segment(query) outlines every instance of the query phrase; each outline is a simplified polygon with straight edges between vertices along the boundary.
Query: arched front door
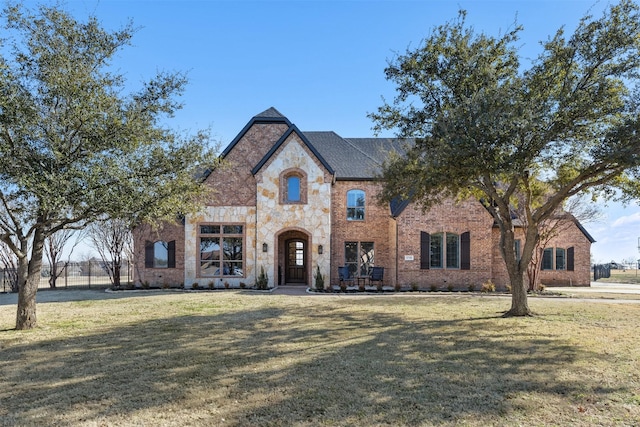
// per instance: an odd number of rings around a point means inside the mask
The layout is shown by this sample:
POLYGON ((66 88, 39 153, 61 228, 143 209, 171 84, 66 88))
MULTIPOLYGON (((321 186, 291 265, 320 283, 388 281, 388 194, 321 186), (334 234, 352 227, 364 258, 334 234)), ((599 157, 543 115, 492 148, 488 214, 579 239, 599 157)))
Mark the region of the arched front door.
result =
POLYGON ((285 242, 285 283, 305 283, 307 276, 306 256, 307 246, 307 242, 302 239, 290 239, 285 242))

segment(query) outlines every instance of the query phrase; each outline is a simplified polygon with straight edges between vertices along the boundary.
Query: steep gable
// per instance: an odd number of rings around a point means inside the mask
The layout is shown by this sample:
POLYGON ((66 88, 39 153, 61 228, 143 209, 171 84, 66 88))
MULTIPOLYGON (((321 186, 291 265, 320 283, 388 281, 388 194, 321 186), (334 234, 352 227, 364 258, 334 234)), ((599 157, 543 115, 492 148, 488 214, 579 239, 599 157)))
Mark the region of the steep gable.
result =
POLYGON ((209 173, 204 182, 216 191, 210 204, 230 206, 253 206, 256 202, 256 193, 255 180, 252 170, 272 148, 292 124, 274 108, 270 108, 252 118, 242 130, 220 155, 224 161, 222 165, 209 173))

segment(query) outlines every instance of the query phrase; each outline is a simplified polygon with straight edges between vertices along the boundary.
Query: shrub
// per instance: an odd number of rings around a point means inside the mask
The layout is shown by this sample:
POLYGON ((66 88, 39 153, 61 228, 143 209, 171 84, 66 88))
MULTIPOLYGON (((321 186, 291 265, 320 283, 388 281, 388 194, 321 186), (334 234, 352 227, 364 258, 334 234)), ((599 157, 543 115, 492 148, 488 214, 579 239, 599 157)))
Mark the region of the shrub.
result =
POLYGON ((475 290, 475 285, 473 284, 469 284, 468 287, 468 291, 470 292, 474 292, 475 290))
POLYGON ((400 292, 402 288, 402 286, 398 283, 396 283, 394 287, 396 292, 400 292))
POLYGON ((260 290, 266 290, 268 286, 268 276, 265 272, 263 267, 261 265, 261 271, 256 281, 256 288, 260 290))
POLYGON ((194 282, 191 286, 193 290, 199 289, 199 284, 198 282, 194 282))
POLYGON ((230 287, 230 285, 228 281, 225 281, 224 284, 225 289, 229 289, 230 287))
POLYGON ((208 284, 209 289, 214 289, 215 287, 215 283, 212 281, 211 280, 208 284))
POLYGON ((495 292, 496 286, 490 279, 482 284, 481 291, 481 292, 486 293, 491 292, 495 292))
POLYGON ((316 289, 321 291, 324 290, 324 278, 321 273, 318 264, 315 276, 316 289))
POLYGON ((507 284, 505 288, 508 293, 511 293, 512 288, 510 284, 507 284))
POLYGON ((433 292, 437 291, 438 288, 437 285, 433 284, 431 284, 429 289, 431 289, 429 290, 433 292))
POLYGON ((143 283, 142 281, 142 285, 141 283, 143 289, 149 289, 150 287, 150 283, 148 281, 144 281, 143 283))
POLYGON ((418 291, 419 287, 417 283, 414 282, 410 284, 410 287, 412 291, 418 291))
POLYGON ((454 289, 455 288, 453 284, 451 283, 450 282, 447 286, 447 290, 450 292, 452 292, 454 289))
POLYGON ((164 282, 162 286, 162 289, 169 289, 170 287, 171 286, 167 283, 169 282, 164 282))
POLYGON ((241 289, 245 289, 246 287, 246 283, 242 282, 240 282, 239 285, 241 289))

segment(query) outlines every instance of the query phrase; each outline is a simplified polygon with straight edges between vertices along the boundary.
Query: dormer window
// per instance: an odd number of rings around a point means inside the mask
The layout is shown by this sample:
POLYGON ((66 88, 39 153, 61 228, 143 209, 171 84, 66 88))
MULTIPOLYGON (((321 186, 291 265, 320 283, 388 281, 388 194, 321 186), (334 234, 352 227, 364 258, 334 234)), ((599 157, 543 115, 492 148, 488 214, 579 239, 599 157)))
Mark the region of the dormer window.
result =
POLYGON ((307 178, 306 173, 300 169, 297 168, 293 169, 288 169, 281 173, 280 178, 280 204, 306 204, 307 200, 307 184, 306 186, 307 178))

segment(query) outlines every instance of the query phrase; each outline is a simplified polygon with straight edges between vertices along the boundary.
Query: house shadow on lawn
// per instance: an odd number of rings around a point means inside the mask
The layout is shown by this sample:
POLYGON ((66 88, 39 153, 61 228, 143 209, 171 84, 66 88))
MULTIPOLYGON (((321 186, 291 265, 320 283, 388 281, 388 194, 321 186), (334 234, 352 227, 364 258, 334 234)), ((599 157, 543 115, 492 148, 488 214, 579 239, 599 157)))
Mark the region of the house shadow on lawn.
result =
POLYGON ((527 411, 512 399, 523 392, 562 399, 582 388, 577 381, 559 379, 558 370, 576 358, 576 349, 568 342, 538 334, 514 340, 507 327, 498 327, 490 319, 458 320, 410 320, 397 315, 351 310, 348 303, 320 306, 261 307, 217 315, 213 306, 201 309, 199 313, 110 328, 91 335, 12 345, 3 350, 0 400, 5 409, 0 411, 3 424, 39 424, 74 425, 90 422, 146 424, 225 425, 399 425, 444 424, 481 419, 494 420, 517 411, 527 411))

